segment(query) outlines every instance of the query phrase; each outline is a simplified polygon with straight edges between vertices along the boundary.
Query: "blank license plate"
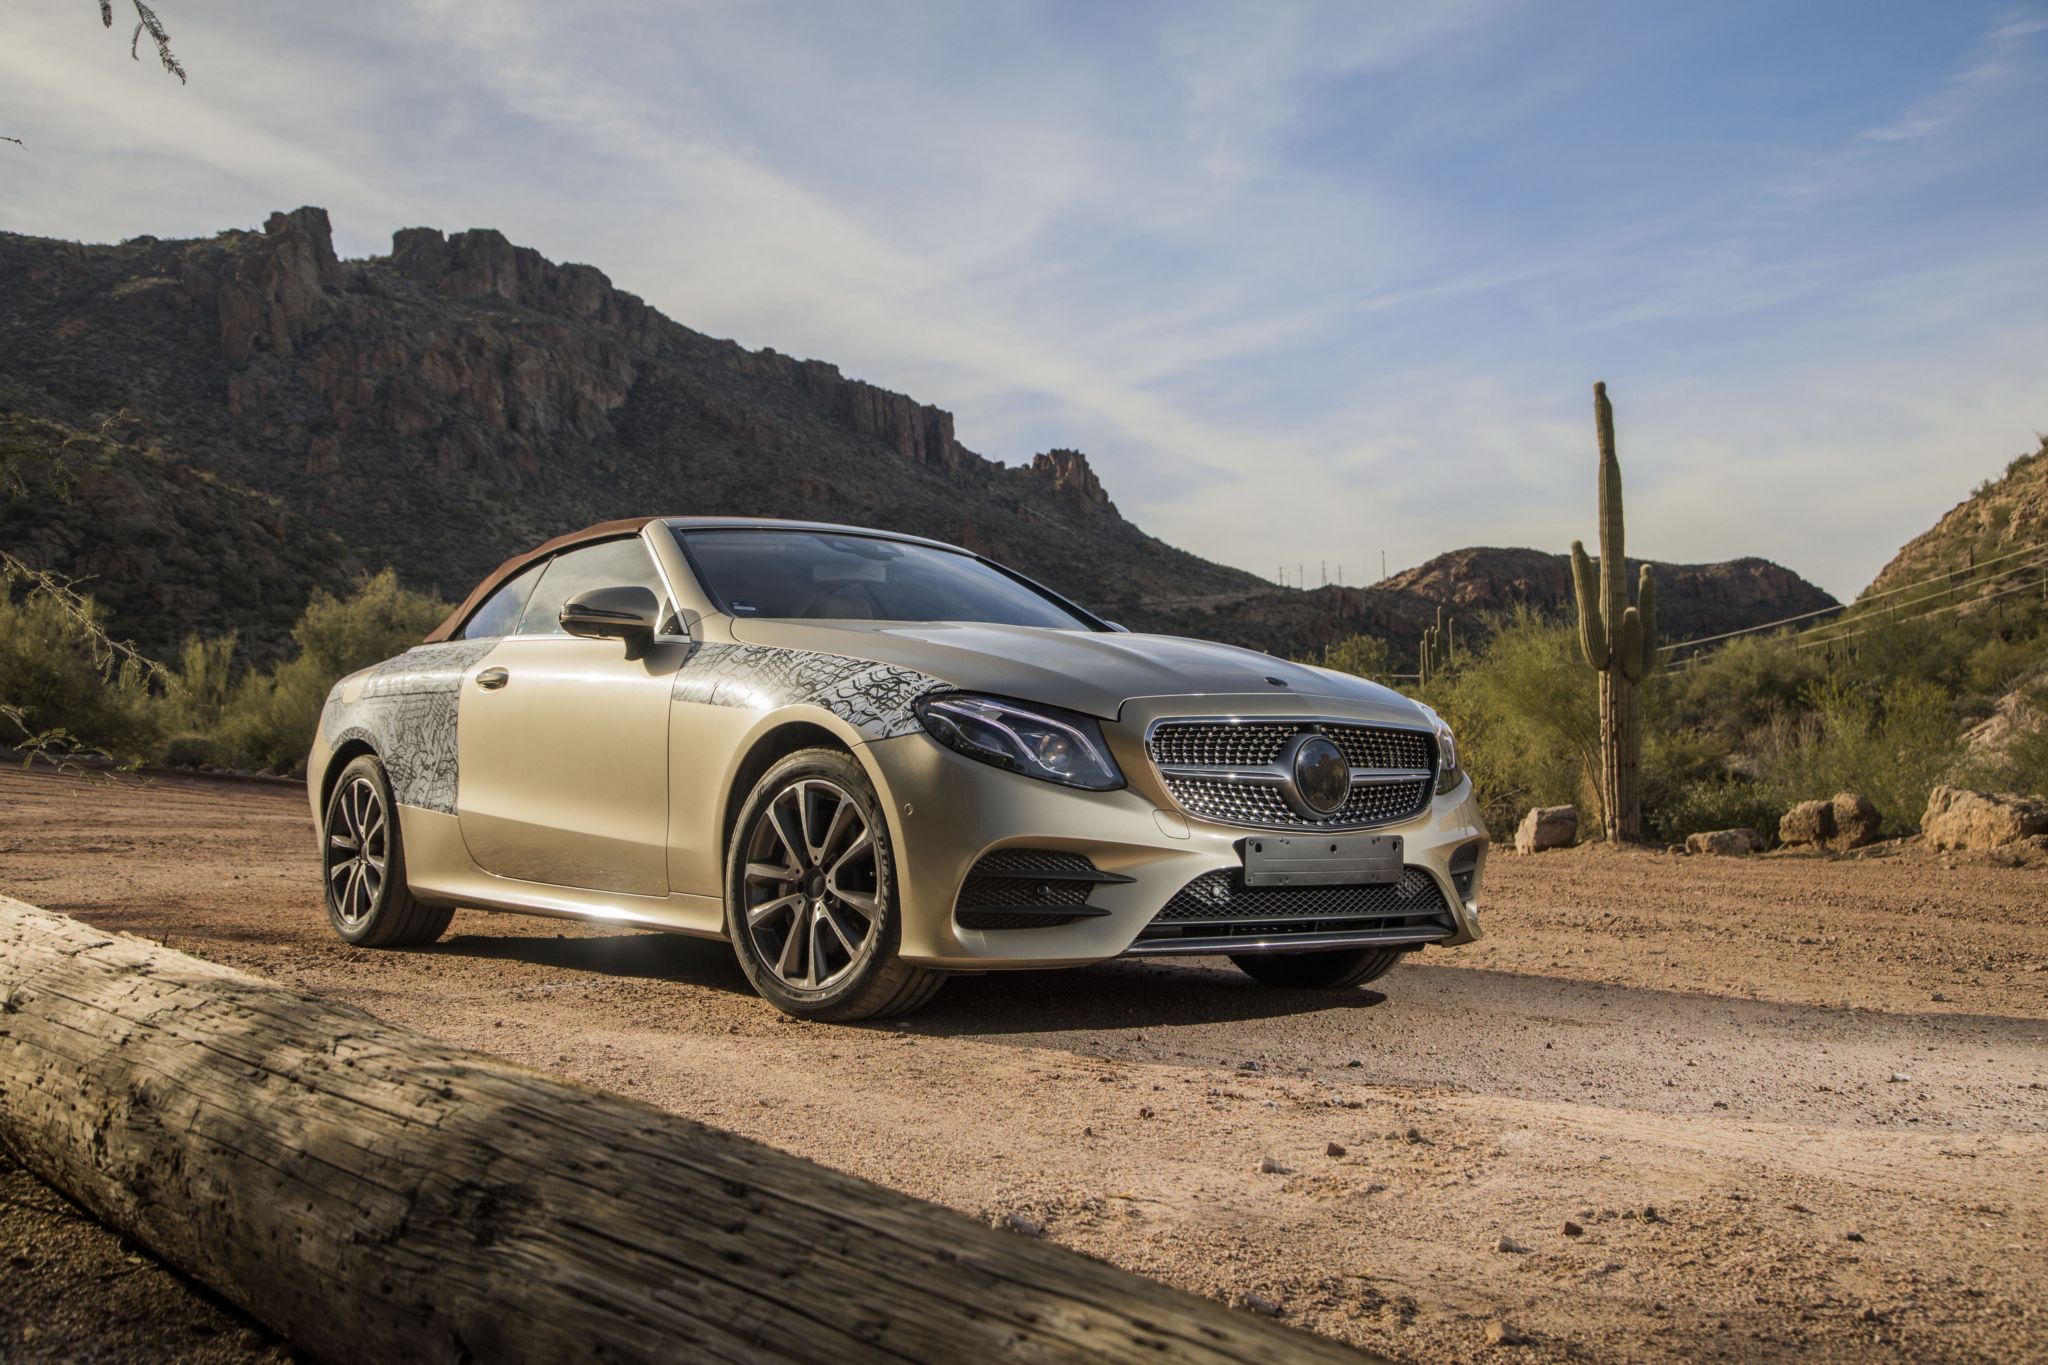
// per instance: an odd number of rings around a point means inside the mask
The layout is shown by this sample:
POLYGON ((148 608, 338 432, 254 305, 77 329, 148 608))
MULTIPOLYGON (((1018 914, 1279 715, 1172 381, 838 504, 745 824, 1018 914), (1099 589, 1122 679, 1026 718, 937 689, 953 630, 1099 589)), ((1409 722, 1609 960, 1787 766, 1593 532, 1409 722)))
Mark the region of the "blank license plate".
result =
POLYGON ((1358 834, 1316 835, 1252 835, 1243 842, 1244 876, 1247 887, 1383 884, 1398 881, 1403 871, 1403 839, 1397 835, 1358 834))

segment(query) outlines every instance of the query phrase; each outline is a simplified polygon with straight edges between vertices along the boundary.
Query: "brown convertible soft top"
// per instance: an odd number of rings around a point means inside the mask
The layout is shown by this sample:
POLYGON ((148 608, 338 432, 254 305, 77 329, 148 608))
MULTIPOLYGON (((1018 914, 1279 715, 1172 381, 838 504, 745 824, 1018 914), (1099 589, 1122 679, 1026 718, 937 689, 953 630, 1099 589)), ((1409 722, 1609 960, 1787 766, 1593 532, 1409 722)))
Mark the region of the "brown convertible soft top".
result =
POLYGON ((644 516, 603 522, 551 539, 533 549, 506 560, 482 580, 459 606, 423 639, 426 644, 451 639, 473 611, 503 583, 527 567, 561 550, 585 543, 639 532, 647 523, 667 518, 644 516))

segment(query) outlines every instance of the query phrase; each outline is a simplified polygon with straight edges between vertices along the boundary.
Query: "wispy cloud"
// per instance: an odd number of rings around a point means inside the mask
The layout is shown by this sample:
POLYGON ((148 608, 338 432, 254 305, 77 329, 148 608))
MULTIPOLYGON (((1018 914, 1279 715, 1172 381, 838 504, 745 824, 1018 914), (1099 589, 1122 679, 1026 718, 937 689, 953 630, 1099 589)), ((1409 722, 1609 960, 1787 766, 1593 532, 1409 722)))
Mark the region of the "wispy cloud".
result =
POLYGON ((2033 39, 2048 30, 2048 15, 2015 15, 1996 21, 1982 42, 1980 54, 1949 78, 1938 91, 1911 104, 1895 117, 1860 133, 1862 139, 1878 143, 1901 142, 1930 137, 1949 129, 1978 109, 1993 92, 2024 75, 2022 55, 2033 39))
POLYGON ((14 16, 0 60, 0 129, 31 135, 30 156, 7 147, 0 226, 88 238, 209 231, 304 201, 329 206, 346 251, 379 250, 397 225, 493 226, 558 258, 588 260, 692 327, 810 356, 954 409, 967 444, 1012 461, 1056 443, 1087 448, 1126 514, 1183 545, 1264 573, 1285 562, 1401 565, 1471 540, 1562 545, 1587 531, 1590 380, 1613 381, 1629 439, 1633 544, 1672 557, 1772 554, 1844 593, 1858 588, 1900 538, 2048 424, 2047 319, 2048 135, 2032 109, 2048 16, 1962 4, 1911 11, 1912 36, 1878 43, 1865 10, 1559 10, 1509 1, 1019 6, 638 0, 610 7, 385 0, 333 11, 241 1, 181 13, 176 31, 194 83, 153 82, 86 19, 51 6, 14 16), (1746 38, 1767 17, 1777 42, 1746 38))

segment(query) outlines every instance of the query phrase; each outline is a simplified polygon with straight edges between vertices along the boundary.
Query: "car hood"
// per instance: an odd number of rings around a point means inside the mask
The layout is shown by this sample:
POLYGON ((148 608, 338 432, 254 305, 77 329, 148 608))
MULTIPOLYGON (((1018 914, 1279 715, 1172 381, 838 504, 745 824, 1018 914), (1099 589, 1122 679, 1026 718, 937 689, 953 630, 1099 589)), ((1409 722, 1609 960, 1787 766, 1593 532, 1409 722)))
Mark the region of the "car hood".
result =
POLYGON ((1126 702, 1143 697, 1222 695, 1277 697, 1289 695, 1343 700, 1382 719, 1413 723, 1422 717, 1419 706, 1394 691, 1354 676, 1297 664, 1244 648, 1172 636, 1090 632, 976 623, 913 623, 739 619, 732 621, 733 638, 744 643, 856 657, 915 670, 962 689, 1053 705, 1113 720, 1126 702))

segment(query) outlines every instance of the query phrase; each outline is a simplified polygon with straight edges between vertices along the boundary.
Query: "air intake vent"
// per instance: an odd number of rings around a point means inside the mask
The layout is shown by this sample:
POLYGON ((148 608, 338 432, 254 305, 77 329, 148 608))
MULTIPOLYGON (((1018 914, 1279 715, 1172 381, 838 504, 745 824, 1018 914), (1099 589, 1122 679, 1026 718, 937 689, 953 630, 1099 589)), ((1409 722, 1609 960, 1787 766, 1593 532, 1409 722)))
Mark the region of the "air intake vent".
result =
POLYGON ((1006 849, 992 852, 978 861, 964 880, 956 904, 956 920, 962 928, 993 930, 1043 927, 1066 924, 1077 918, 1102 916, 1108 911, 1086 904, 1095 885, 1130 881, 1127 877, 1101 872, 1084 855, 1054 850, 1006 849))

